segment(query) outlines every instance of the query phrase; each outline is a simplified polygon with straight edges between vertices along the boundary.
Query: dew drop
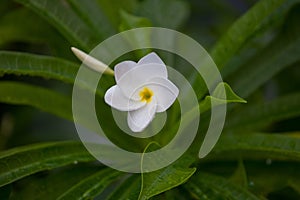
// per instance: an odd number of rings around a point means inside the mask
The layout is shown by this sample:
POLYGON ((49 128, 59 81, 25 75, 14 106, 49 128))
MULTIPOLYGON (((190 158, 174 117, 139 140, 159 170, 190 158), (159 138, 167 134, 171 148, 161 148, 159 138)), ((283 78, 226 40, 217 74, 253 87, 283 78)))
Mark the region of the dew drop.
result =
POLYGON ((266 163, 267 165, 271 165, 272 163, 272 161, 269 157, 267 160, 266 158, 266 163))
POLYGON ((254 182, 252 181, 250 181, 249 184, 249 186, 254 186, 254 182))

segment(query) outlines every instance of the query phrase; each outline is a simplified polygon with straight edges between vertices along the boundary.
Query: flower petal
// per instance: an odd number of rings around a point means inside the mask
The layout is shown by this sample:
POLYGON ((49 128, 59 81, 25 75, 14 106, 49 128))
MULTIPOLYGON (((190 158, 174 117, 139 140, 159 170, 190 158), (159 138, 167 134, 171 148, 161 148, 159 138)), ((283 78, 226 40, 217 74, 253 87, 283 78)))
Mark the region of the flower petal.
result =
POLYGON ((137 110, 128 112, 127 121, 128 119, 128 125, 130 129, 134 132, 140 132, 144 130, 149 124, 153 119, 155 114, 156 108, 156 102, 155 97, 151 102, 147 104, 143 107, 137 110))
POLYGON ((108 89, 104 96, 105 102, 115 109, 122 111, 131 111, 136 110, 142 107, 146 104, 146 102, 140 101, 134 101, 129 99, 125 96, 123 94, 119 87, 116 85, 108 89))
POLYGON ((140 65, 130 70, 121 77, 117 83, 120 88, 125 96, 131 99, 136 101, 140 100, 140 98, 137 91, 141 88, 141 86, 148 82, 147 81, 156 77, 167 78, 167 73, 165 65, 157 64, 146 64, 144 65, 140 65))
POLYGON ((119 63, 114 67, 115 73, 115 79, 118 84, 119 79, 126 73, 132 69, 137 66, 137 63, 133 61, 124 61, 120 63, 119 63))
POLYGON ((146 86, 152 90, 157 101, 157 107, 156 112, 163 112, 165 111, 173 104, 177 97, 179 93, 179 90, 176 85, 173 84, 170 80, 161 78, 157 77, 159 78, 154 78, 150 80, 149 81, 146 86))
POLYGON ((147 64, 151 64, 155 63, 156 64, 160 64, 165 65, 165 64, 155 52, 152 52, 143 57, 138 61, 138 65, 147 64))

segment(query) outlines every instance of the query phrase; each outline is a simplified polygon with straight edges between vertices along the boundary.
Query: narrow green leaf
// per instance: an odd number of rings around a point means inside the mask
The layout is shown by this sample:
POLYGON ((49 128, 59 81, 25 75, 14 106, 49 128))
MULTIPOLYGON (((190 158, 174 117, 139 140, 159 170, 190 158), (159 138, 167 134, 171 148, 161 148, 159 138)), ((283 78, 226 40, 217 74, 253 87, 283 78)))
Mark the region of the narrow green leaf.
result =
POLYGON ((242 135, 223 135, 218 142, 210 156, 208 156, 208 159, 213 158, 213 159, 217 158, 221 160, 226 159, 238 158, 241 156, 245 159, 264 159, 271 158, 269 159, 287 160, 300 161, 300 139, 298 138, 283 135, 275 134, 244 134, 242 135))
POLYGON ((55 79, 69 83, 73 83, 75 79, 77 72, 79 68, 79 65, 63 59, 48 56, 44 56, 33 54, 16 52, 4 51, 0 51, 0 73, 3 74, 29 75, 55 79))
POLYGON ((247 106, 243 109, 241 109, 233 115, 228 120, 225 126, 225 131, 232 131, 235 129, 237 130, 254 129, 257 127, 281 120, 292 118, 300 115, 300 93, 291 94, 286 96, 281 97, 270 102, 265 102, 247 106))
POLYGON ((98 3, 97 0, 85 0, 84 2, 76 0, 67 0, 82 19, 84 19, 87 24, 94 29, 97 33, 101 35, 101 38, 105 39, 106 38, 116 33, 116 30, 111 23, 105 14, 104 14, 102 9, 98 3))
POLYGON ((74 165, 68 166, 61 168, 55 169, 43 174, 43 176, 31 176, 29 177, 14 183, 14 189, 9 199, 16 200, 20 199, 41 200, 39 199, 47 200, 51 200, 56 199, 66 191, 75 185, 82 180, 100 170, 99 166, 95 165, 89 165, 75 164, 74 165))
POLYGON ((71 120, 73 120, 72 112, 71 107, 71 99, 63 95, 44 88, 39 87, 22 83, 12 82, 6 82, 2 81, 4 82, 0 82, 0 102, 5 103, 21 105, 29 105, 39 109, 46 112, 71 120))
POLYGON ((268 17, 275 11, 284 5, 289 0, 263 0, 265 1, 260 1, 244 15, 235 22, 217 43, 211 51, 211 55, 218 67, 221 68, 225 65, 238 50, 243 46, 245 42, 255 34, 258 29, 262 28, 261 26, 266 18, 268 17))
POLYGON ((300 181, 299 180, 300 173, 299 172, 299 163, 295 162, 279 162, 273 161, 270 159, 268 159, 264 162, 251 162, 246 165, 248 177, 249 177, 249 189, 258 195, 266 196, 271 193, 285 188, 290 186, 297 191, 297 186, 299 190, 300 181))
POLYGON ((179 168, 175 166, 172 165, 167 167, 160 170, 149 173, 144 173, 143 176, 143 188, 140 194, 140 198, 138 199, 144 200, 148 199, 156 195, 171 189, 180 185, 187 181, 195 172, 197 168, 179 168))
POLYGON ((102 192, 105 188, 115 181, 122 173, 108 168, 106 168, 82 180, 68 190, 63 194, 56 199, 58 199, 63 200, 82 199, 91 199, 102 192))
POLYGON ((300 9, 300 6, 295 6, 291 11, 288 16, 286 20, 287 21, 286 26, 280 34, 264 49, 253 58, 236 73, 229 78, 230 84, 234 90, 243 97, 247 97, 272 77, 283 69, 292 65, 300 60, 299 54, 300 54, 300 31, 298 24, 300 17, 299 13, 300 9))
POLYGON ((234 93, 228 84, 223 82, 224 83, 219 83, 213 92, 211 96, 206 96, 204 100, 200 102, 200 112, 202 113, 210 109, 211 107, 211 102, 213 101, 215 102, 213 102, 215 106, 230 103, 246 103, 246 101, 234 93), (225 92, 226 94, 222 93, 225 92))
POLYGON ((213 175, 206 173, 199 173, 191 179, 188 183, 184 185, 186 189, 188 189, 192 196, 196 198, 197 199, 207 199, 211 200, 218 199, 225 199, 238 200, 243 199, 252 200, 256 200, 260 199, 248 191, 232 183, 226 179, 222 177, 213 175))
POLYGON ((134 200, 138 199, 139 194, 141 185, 141 176, 138 174, 133 174, 128 177, 119 185, 104 199, 107 200, 115 200, 119 199, 134 200))
POLYGON ((138 9, 137 14, 141 16, 145 17, 151 20, 155 26, 168 28, 173 29, 177 29, 181 27, 188 17, 189 15, 189 9, 188 5, 185 1, 177 0, 166 0, 162 1, 158 0, 146 0, 141 3, 141 4, 138 9))
POLYGON ((95 47, 103 38, 93 32, 93 31, 84 20, 77 15, 68 2, 59 0, 42 0, 44 1, 36 0, 15 0, 18 2, 28 7, 44 18, 58 30, 72 45, 88 51, 95 47))
MULTIPOLYGON (((9 74, 24 75, 37 76, 49 79, 49 78, 59 80, 64 82, 73 84, 80 66, 77 64, 63 59, 47 56, 32 54, 16 52, 4 51, 0 51, 0 74, 9 74)), ((88 89, 90 88, 87 79, 78 81, 83 88, 88 89)), ((101 96, 105 95, 104 94, 104 90, 102 87, 98 87, 96 93, 101 96)))
POLYGON ((11 42, 20 41, 24 42, 37 43, 39 44, 47 42, 51 45, 55 42, 57 46, 59 42, 64 44, 64 40, 56 33, 56 31, 43 20, 36 15, 36 14, 25 8, 19 8, 8 13, 0 19, 0 30, 1 28, 0 37, 0 45, 11 42), (33 20, 36 23, 32 23, 33 20))
MULTIPOLYGON (((141 191, 139 196, 139 200, 145 200, 171 189, 182 184, 188 180, 195 172, 197 168, 189 168, 190 163, 192 159, 188 157, 180 159, 176 162, 164 168, 148 173, 144 173, 143 159, 141 162, 142 180, 142 186, 141 191)), ((156 143, 149 143, 144 152, 152 151, 159 148, 159 145, 156 143)), ((150 166, 145 166, 148 167, 150 166)))
POLYGON ((47 170, 59 167, 73 163, 82 162, 94 161, 94 157, 91 156, 82 145, 81 143, 75 142, 52 142, 54 143, 35 144, 22 147, 18 147, 1 153, 0 156, 0 186, 5 185, 20 179, 24 177, 35 173, 40 171, 47 170))

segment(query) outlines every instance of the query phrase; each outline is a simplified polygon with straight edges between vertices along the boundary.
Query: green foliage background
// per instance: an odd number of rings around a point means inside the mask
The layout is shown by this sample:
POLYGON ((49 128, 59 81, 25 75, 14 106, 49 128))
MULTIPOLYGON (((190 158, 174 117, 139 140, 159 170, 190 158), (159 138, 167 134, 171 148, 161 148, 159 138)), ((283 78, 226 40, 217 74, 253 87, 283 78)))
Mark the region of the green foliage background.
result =
MULTIPOLYGON (((0 147, 0 199, 144 199, 300 199, 300 131, 299 121, 300 117, 300 25, 300 0, 245 0, 241 1, 231 0, 224 1, 144 0, 1 0, 0 9, 0 147), (201 87, 201 80, 183 60, 165 52, 157 51, 167 64, 182 72, 192 84, 199 98, 199 105, 202 111, 200 128, 196 139, 191 148, 175 163, 158 171, 142 174, 128 174, 116 171, 97 162, 85 149, 80 142, 72 121, 71 98, 72 87, 80 62, 71 54, 70 47, 75 46, 88 52, 105 39, 121 31, 144 26, 155 26, 176 29, 194 38, 208 50, 223 75, 227 94, 231 98, 226 101, 217 98, 218 86, 212 96, 207 96, 206 90, 201 87), (212 152, 206 158, 199 160, 197 156, 210 114, 210 101, 229 103, 226 123, 220 140, 212 152), (238 104, 244 102, 240 97, 247 100, 248 104, 238 104)), ((161 134, 150 139, 140 140, 131 138, 119 133, 117 127, 110 127, 109 137, 122 147, 141 152, 154 141, 164 146, 173 137, 171 129, 177 125, 178 105, 175 104, 167 113, 171 115, 161 134)), ((98 89, 96 98, 102 98, 105 91, 114 82, 113 77, 105 77, 102 85, 98 89)), ((146 51, 136 51, 119 59, 138 60, 146 51)), ((99 103, 98 110, 99 114, 110 109, 106 104, 99 103)), ((109 127, 112 117, 103 122, 109 127)))

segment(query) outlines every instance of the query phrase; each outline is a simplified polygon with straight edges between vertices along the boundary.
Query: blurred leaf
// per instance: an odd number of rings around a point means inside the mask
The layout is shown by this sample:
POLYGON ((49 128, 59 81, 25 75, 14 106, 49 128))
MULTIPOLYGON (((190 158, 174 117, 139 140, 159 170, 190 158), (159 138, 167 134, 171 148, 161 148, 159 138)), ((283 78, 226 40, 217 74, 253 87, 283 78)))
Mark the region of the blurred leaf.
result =
POLYGON ((9 0, 2 0, 0 6, 0 17, 1 17, 5 15, 9 12, 14 9, 15 6, 13 1, 9 0))
POLYGON ((116 0, 97 0, 99 5, 101 9, 111 22, 114 26, 116 30, 119 26, 121 22, 120 17, 120 11, 123 10, 128 12, 131 13, 135 10, 138 5, 138 0, 128 0, 124 1, 116 0))
POLYGON ((249 129, 253 129, 261 125, 263 125, 277 121, 292 118, 300 115, 300 93, 292 94, 278 98, 270 102, 265 102, 245 107, 244 109, 239 109, 238 112, 234 113, 230 119, 227 122, 225 126, 225 130, 232 131, 235 129, 243 129, 241 130, 249 129))
POLYGON ((255 5, 245 14, 236 21, 222 37, 217 43, 211 51, 211 55, 217 65, 221 70, 225 65, 237 51, 241 48, 247 40, 253 36, 261 27, 265 19, 269 17, 275 11, 290 0, 263 0, 265 1, 260 1, 255 5))
POLYGON ((10 198, 11 194, 11 185, 7 185, 5 186, 0 188, 0 199, 3 200, 7 200, 12 198, 10 198))
POLYGON ((237 185, 234 184, 222 177, 209 174, 205 173, 200 173, 195 176, 189 182, 184 185, 186 189, 188 189, 192 196, 196 199, 209 199, 213 200, 218 199, 224 199, 237 200, 241 199, 254 200, 258 200, 259 198, 253 195, 253 194, 237 185))
POLYGON ((116 33, 116 30, 111 23, 107 17, 104 13, 97 1, 98 0, 87 0, 83 1, 73 0, 67 0, 73 7, 74 9, 82 19, 84 19, 86 23, 96 31, 98 35, 99 35, 104 39, 116 33))
POLYGON ((72 45, 82 49, 86 51, 90 51, 93 48, 100 42, 105 38, 99 37, 101 36, 94 33, 94 32, 84 20, 77 15, 68 2, 61 0, 42 0, 44 1, 36 0, 15 0, 18 2, 28 7, 44 18, 58 30, 72 45))
MULTIPOLYGON (((120 32, 136 28, 149 27, 153 26, 152 25, 151 21, 146 18, 135 16, 130 14, 123 10, 121 10, 120 13, 121 19, 121 23, 119 27, 120 32)), ((126 38, 128 43, 132 46, 136 47, 140 46, 140 44, 151 46, 151 32, 149 31, 150 32, 145 32, 145 34, 141 34, 133 32, 130 36, 126 38)), ((135 53, 139 59, 140 58, 144 56, 148 53, 150 53, 150 49, 136 49, 135 53)))
POLYGON ((79 65, 59 58, 38 55, 25 53, 4 51, 0 51, 0 74, 8 74, 25 75, 38 76, 46 78, 50 78, 55 79, 69 83, 73 83, 75 79, 77 72, 79 68, 79 65))
POLYGON ((12 82, 6 82, 2 81, 4 82, 0 82, 0 102, 5 103, 21 105, 29 105, 37 108, 43 111, 68 119, 72 121, 73 119, 71 108, 71 99, 56 92, 43 88, 22 83, 12 82))
POLYGON ((173 29, 177 29, 180 28, 187 19, 189 15, 189 9, 188 5, 185 1, 179 0, 144 0, 138 8, 137 10, 137 14, 144 17, 148 18, 152 21, 154 26, 173 29))
POLYGON ((106 200, 111 200, 124 199, 133 200, 138 199, 139 194, 141 185, 141 179, 139 174, 133 174, 128 177, 111 192, 105 199, 106 200))
POLYGON ((247 188, 248 184, 248 180, 246 170, 244 164, 242 160, 239 160, 238 165, 235 171, 231 177, 230 176, 230 181, 237 185, 239 185, 244 188, 247 188))
POLYGON ((285 3, 277 9, 271 14, 263 20, 258 29, 254 31, 250 37, 240 46, 234 55, 230 58, 229 62, 225 62, 221 70, 223 78, 225 78, 236 71, 240 68, 246 63, 251 61, 255 55, 260 53, 276 36, 278 34, 278 30, 284 25, 286 20, 286 16, 292 6, 299 2, 299 0, 286 0, 286 3, 285 3))
POLYGON ((130 14, 123 10, 120 11, 121 19, 122 20, 119 29, 121 31, 129 30, 134 28, 147 27, 151 27, 152 25, 151 21, 149 19, 142 17, 135 16, 130 14))
POLYGON ((296 6, 290 13, 287 19, 288 23, 286 28, 275 38, 271 44, 253 58, 236 73, 230 78, 230 83, 235 91, 243 97, 247 97, 252 93, 259 87, 280 71, 286 67, 288 67, 293 64, 300 60, 300 36, 298 27, 298 23, 300 18, 299 12, 300 6, 296 6))
POLYGON ((87 178, 83 179, 80 181, 75 185, 58 197, 57 199, 62 199, 66 200, 71 199, 69 200, 78 199, 91 199, 93 198, 100 193, 108 186, 116 180, 121 174, 121 172, 108 168, 106 168, 94 174, 87 177, 87 178))
POLYGON ((261 163, 254 162, 256 163, 248 163, 246 166, 249 177, 249 189, 259 195, 267 196, 269 193, 277 191, 289 186, 290 186, 296 190, 300 183, 299 180, 300 173, 299 172, 299 163, 289 162, 277 162, 269 159, 265 162, 261 163))
POLYGON ((53 142, 51 143, 37 144, 14 148, 4 152, 1 152, 0 157, 0 186, 5 185, 20 179, 24 177, 35 173, 40 171, 47 170, 59 167, 73 163, 82 162, 94 161, 94 157, 89 154, 81 143, 75 142, 53 142))
POLYGON ((235 94, 227 83, 221 82, 223 83, 219 83, 213 92, 211 96, 206 96, 204 100, 200 102, 200 112, 202 113, 210 109, 211 107, 211 102, 214 101, 214 104, 215 106, 229 103, 246 103, 246 101, 235 94), (225 92, 226 94, 222 93, 225 92))
POLYGON ((21 42, 19 41, 37 44, 41 44, 45 43, 51 47, 52 47, 53 51, 64 55, 65 48, 61 47, 69 46, 67 42, 50 26, 32 12, 27 9, 23 8, 19 8, 8 13, 0 19, 0 30, 1 28, 0 37, 0 45, 6 44, 10 42, 21 42))
POLYGON ((93 165, 75 165, 74 165, 50 171, 48 174, 44 174, 35 176, 31 176, 14 184, 14 190, 11 196, 11 199, 22 199, 41 200, 39 199, 47 200, 51 200, 56 199, 62 194, 70 188, 82 180, 94 173, 100 170, 99 166, 93 165))
POLYGON ((212 158, 221 160, 226 159, 235 159, 241 157, 245 159, 264 159, 268 158, 272 159, 285 160, 300 161, 300 139, 283 135, 277 134, 242 134, 240 135, 223 135, 215 147, 211 154, 212 158))

